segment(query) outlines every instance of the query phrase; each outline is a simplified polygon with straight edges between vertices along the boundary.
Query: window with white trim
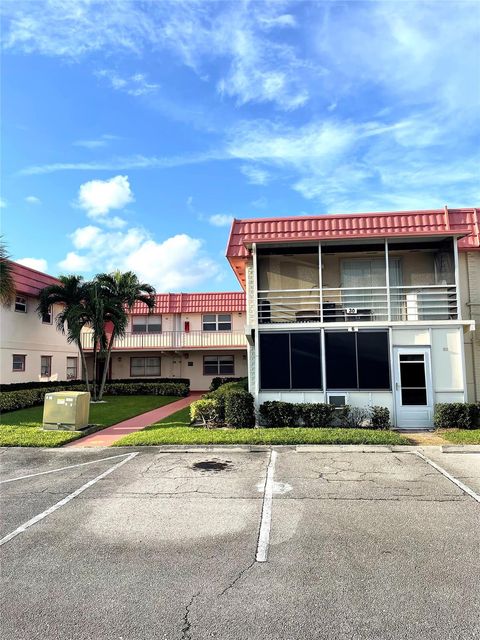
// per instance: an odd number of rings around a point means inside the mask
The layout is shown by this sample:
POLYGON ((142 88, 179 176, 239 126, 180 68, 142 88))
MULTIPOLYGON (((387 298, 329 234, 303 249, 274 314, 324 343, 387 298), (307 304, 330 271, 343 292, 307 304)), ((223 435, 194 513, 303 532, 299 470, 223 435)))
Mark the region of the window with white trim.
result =
POLYGON ((15 307, 14 307, 16 312, 27 313, 27 301, 26 297, 16 296, 15 301, 15 307))
POLYGON ((132 316, 132 333, 160 333, 162 330, 161 315, 143 315, 141 316, 132 316))
POLYGON ((42 323, 47 324, 52 324, 52 306, 50 305, 46 313, 42 315, 42 323))
POLYGON ((202 319, 202 323, 203 331, 232 331, 232 318, 231 314, 205 314, 202 319))
POLYGON ((141 377, 160 376, 161 370, 161 361, 160 357, 130 357, 130 373, 131 377, 141 377))
POLYGON ((209 356, 203 356, 203 371, 204 375, 212 375, 216 376, 221 375, 234 375, 234 355, 225 355, 209 356))
POLYGON ((52 356, 48 356, 42 355, 41 358, 41 374, 40 372, 41 377, 49 377, 51 376, 52 368, 52 356))
POLYGON ((15 372, 25 372, 26 357, 25 355, 19 354, 13 354, 12 359, 12 371, 15 372))
POLYGON ((67 380, 76 380, 78 377, 78 357, 67 357, 66 372, 67 376, 67 380))

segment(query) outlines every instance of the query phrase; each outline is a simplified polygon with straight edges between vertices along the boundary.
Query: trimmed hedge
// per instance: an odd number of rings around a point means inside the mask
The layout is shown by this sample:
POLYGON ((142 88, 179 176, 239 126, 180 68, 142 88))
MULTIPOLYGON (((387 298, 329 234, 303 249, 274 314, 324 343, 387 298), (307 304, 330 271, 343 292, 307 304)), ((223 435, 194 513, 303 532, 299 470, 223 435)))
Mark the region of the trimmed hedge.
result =
POLYGON ((324 428, 332 427, 355 428, 388 429, 390 416, 388 408, 380 407, 372 407, 362 408, 347 406, 336 409, 333 405, 322 403, 292 403, 277 401, 266 401, 260 407, 259 412, 262 423, 268 427, 278 428, 291 427, 324 428))
POLYGON ((225 422, 228 427, 235 428, 253 428, 255 425, 255 416, 254 397, 249 393, 242 390, 232 391, 225 396, 225 422))
POLYGON ((300 413, 299 408, 302 405, 279 401, 265 401, 260 407, 259 412, 262 423, 269 427, 294 427, 299 426, 300 413))
MULTIPOLYGON (((62 390, 67 390, 85 383, 80 379, 75 380, 61 381, 52 381, 42 382, 38 381, 22 383, 16 383, 0 385, 0 391, 3 392, 32 389, 43 389, 48 388, 51 390, 62 386, 62 390)), ((112 384, 122 383, 129 384, 134 384, 153 383, 157 384, 164 383, 175 383, 184 384, 190 387, 190 379, 184 378, 156 378, 148 377, 146 378, 134 378, 116 379, 109 382, 112 384)))
MULTIPOLYGON (((76 384, 63 388, 60 386, 4 392, 0 393, 0 411, 5 412, 26 408, 37 405, 42 404, 46 393, 61 391, 86 391, 85 384, 76 384)), ((110 395, 147 395, 176 396, 183 397, 188 395, 189 389, 187 385, 176 383, 153 383, 136 384, 108 383, 105 387, 105 394, 110 395)))
POLYGON ((233 428, 249 428, 255 426, 255 419, 254 400, 252 395, 244 389, 243 378, 233 382, 230 378, 229 382, 206 394, 199 400, 190 405, 190 413, 192 422, 199 421, 207 428, 226 426, 233 428))
POLYGON ((436 429, 440 428, 444 429, 449 428, 468 429, 476 429, 480 428, 480 403, 440 403, 435 405, 434 418, 434 425, 436 429))
POLYGON ((244 377, 242 378, 236 377, 238 378, 232 377, 214 377, 211 382, 210 389, 211 392, 216 391, 220 387, 225 385, 225 384, 233 382, 238 383, 242 383, 242 388, 246 391, 248 391, 248 379, 244 377))

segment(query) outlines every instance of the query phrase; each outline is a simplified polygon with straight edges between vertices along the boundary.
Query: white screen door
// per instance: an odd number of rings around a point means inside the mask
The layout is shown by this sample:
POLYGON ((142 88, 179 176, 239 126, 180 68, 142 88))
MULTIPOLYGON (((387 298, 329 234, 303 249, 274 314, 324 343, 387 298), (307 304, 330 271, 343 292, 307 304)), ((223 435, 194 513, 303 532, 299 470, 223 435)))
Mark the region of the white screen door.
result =
POLYGON ((410 429, 427 428, 433 426, 433 406, 430 355, 430 349, 422 347, 399 347, 394 349, 395 357, 395 385, 397 422, 396 427, 410 429))

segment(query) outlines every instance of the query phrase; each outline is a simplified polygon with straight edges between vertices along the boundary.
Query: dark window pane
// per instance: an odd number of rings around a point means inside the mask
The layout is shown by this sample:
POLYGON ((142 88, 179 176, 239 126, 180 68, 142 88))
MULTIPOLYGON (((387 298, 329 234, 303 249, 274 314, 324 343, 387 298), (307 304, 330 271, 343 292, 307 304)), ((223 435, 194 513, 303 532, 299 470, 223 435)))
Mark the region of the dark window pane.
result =
POLYGON ((292 389, 322 389, 321 370, 320 347, 320 334, 318 333, 291 333, 291 357, 292 379, 292 389))
POLYGON ((387 332, 382 332, 358 332, 357 337, 358 368, 359 384, 359 389, 390 389, 389 353, 388 336, 387 332))
POLYGON ((402 388, 402 405, 427 405, 427 398, 426 389, 406 389, 402 388))
POLYGON ((260 336, 260 375, 261 389, 265 390, 270 389, 290 389, 290 383, 289 341, 289 334, 284 334, 262 333, 260 336))
POLYGON ((357 388, 356 356, 355 341, 355 334, 352 332, 326 332, 325 337, 327 384, 327 388, 340 390, 357 388))
POLYGON ((400 363, 401 379, 402 387, 426 387, 424 362, 410 362, 408 363, 400 363))

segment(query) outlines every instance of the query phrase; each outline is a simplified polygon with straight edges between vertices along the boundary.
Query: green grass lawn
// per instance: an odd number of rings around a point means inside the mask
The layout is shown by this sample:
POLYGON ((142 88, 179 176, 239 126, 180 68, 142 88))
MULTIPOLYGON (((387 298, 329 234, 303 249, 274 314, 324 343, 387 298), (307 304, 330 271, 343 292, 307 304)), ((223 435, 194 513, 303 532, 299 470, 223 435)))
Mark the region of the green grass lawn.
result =
POLYGON ((228 429, 208 430, 201 427, 195 427, 189 426, 189 408, 185 408, 173 414, 169 417, 143 430, 130 434, 115 442, 114 446, 132 445, 139 446, 170 444, 302 444, 393 444, 398 445, 411 444, 407 439, 391 431, 381 431, 365 429, 315 428, 269 428, 247 429, 228 429))
MULTIPOLYGON (((82 432, 60 431, 43 431, 42 424, 43 406, 38 406, 6 413, 2 415, 0 427, 0 446, 57 447, 82 437, 82 432)), ((99 429, 107 427, 150 410, 163 406, 179 399, 178 397, 142 395, 138 396, 105 396, 106 403, 96 404, 91 404, 89 422, 99 429)))
POLYGON ((480 444, 480 429, 466 430, 454 429, 456 430, 444 430, 437 432, 441 437, 450 442, 457 444, 480 444))

